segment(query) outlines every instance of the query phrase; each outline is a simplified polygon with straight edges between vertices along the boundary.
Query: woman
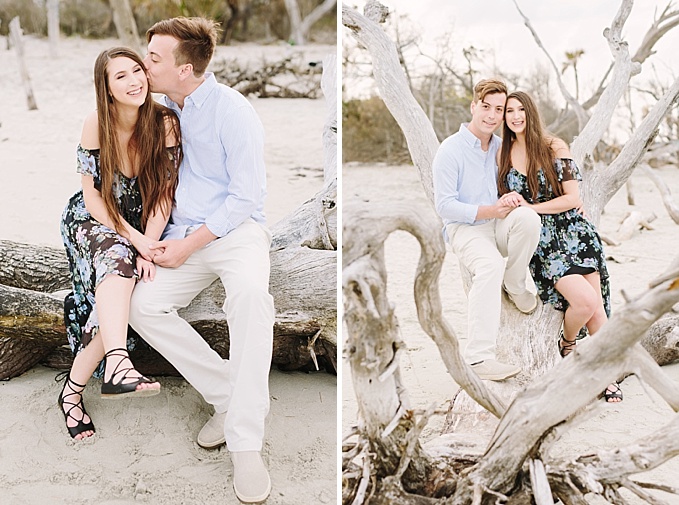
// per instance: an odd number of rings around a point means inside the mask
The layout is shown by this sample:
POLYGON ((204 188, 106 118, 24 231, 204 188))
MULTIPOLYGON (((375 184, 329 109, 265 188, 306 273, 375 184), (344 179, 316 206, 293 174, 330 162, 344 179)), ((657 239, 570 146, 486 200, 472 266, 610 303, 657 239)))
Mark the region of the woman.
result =
POLYGON ((159 393, 160 384, 143 376, 135 370, 128 356, 128 348, 134 348, 135 342, 126 342, 130 296, 137 279, 153 280, 155 268, 152 262, 154 252, 147 247, 158 239, 166 224, 171 209, 181 154, 179 126, 176 115, 170 110, 154 102, 151 96, 142 60, 130 49, 118 47, 103 51, 96 60, 94 70, 97 110, 86 117, 77 153, 77 170, 81 175, 82 189, 71 198, 62 216, 61 231, 69 262, 73 291, 65 299, 65 320, 69 343, 76 358, 57 402, 64 412, 67 428, 72 438, 79 440, 93 435, 95 430, 82 402, 82 392, 89 378, 99 366, 98 375, 103 371, 102 398, 149 396, 159 393))
MULTIPOLYGON (((505 109, 503 142, 498 157, 498 187, 502 200, 509 205, 530 207, 542 217, 542 229, 539 244, 529 266, 542 300, 565 312, 563 327, 559 342, 559 351, 563 358, 574 350, 576 339, 582 328, 586 327, 590 335, 594 335, 605 322, 610 312, 610 291, 603 247, 594 225, 577 211, 582 205, 579 195, 578 186, 581 176, 565 142, 546 133, 533 100, 525 92, 515 92, 508 95, 505 109)), ((617 383, 612 383, 603 394, 607 402, 622 402, 622 392, 617 383)))

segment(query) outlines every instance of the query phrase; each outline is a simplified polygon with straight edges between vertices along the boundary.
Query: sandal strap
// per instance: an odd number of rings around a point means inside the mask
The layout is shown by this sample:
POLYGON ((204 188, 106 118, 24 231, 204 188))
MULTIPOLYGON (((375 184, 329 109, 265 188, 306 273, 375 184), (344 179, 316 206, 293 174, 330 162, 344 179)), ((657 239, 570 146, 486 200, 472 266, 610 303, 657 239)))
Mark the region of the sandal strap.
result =
POLYGON ((141 374, 131 382, 125 382, 125 380, 133 377, 128 377, 128 372, 136 370, 131 361, 127 349, 121 348, 114 348, 105 353, 104 360, 111 356, 117 356, 123 358, 115 365, 108 381, 104 381, 101 388, 102 394, 111 395, 129 393, 135 391, 138 385, 144 383, 152 383, 154 382, 141 374), (126 367, 122 364, 125 360, 129 361, 131 366, 126 367), (120 376, 120 380, 116 381, 114 380, 120 376))
POLYGON ((564 358, 573 351, 576 346, 577 342, 577 336, 574 340, 566 339, 562 330, 559 339, 559 353, 563 359, 564 358), (563 341, 563 345, 561 344, 563 341))
POLYGON ((85 431, 95 431, 91 418, 89 422, 84 421, 85 417, 90 417, 86 410, 84 406, 82 395, 85 385, 81 385, 70 378, 70 370, 67 374, 62 391, 58 399, 58 403, 64 414, 65 419, 67 423, 66 427, 71 437, 74 438, 79 434, 85 431), (80 419, 71 413, 78 408, 81 412, 80 419), (74 402, 68 399, 69 396, 79 396, 78 402, 74 402), (76 426, 68 426, 68 417, 77 423, 76 426), (71 392, 64 394, 67 386, 71 392), (81 388, 77 391, 72 385, 81 388), (69 407, 64 408, 65 405, 69 407))

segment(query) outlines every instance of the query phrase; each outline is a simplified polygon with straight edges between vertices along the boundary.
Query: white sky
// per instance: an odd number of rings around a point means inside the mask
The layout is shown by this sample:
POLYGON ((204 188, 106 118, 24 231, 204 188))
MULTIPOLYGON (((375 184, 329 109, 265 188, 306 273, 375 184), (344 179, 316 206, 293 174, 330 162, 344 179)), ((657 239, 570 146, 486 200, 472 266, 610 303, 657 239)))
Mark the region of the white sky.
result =
MULTIPOLYGON (((537 46, 512 0, 381 0, 397 14, 407 14, 422 34, 422 46, 434 52, 434 41, 448 31, 453 33, 454 52, 459 65, 463 65, 462 48, 470 46, 493 50, 496 64, 501 70, 518 73, 530 72, 538 66, 546 67, 549 61, 537 46)), ((620 5, 620 0, 517 0, 522 11, 528 18, 559 68, 565 59, 564 52, 584 48, 585 52, 578 65, 582 97, 595 88, 612 59, 603 30, 610 25, 620 5)), ((656 46, 657 53, 645 62, 641 76, 635 78, 638 83, 654 78, 654 69, 667 85, 679 75, 679 27, 674 27, 656 46)), ((656 6, 659 12, 667 5, 667 1, 653 0, 636 0, 623 32, 624 38, 629 42, 631 54, 636 51, 646 31, 653 21, 656 6)), ((346 4, 358 7, 361 12, 365 1, 349 0, 346 4)), ((572 73, 563 78, 574 94, 572 73)))

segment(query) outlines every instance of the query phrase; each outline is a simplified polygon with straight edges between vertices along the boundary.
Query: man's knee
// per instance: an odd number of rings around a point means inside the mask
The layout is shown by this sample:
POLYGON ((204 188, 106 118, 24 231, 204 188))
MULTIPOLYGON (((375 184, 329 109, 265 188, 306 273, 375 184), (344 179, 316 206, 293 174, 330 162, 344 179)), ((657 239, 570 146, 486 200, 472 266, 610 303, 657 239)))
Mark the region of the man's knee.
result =
POLYGON ((514 225, 525 229, 539 233, 542 225, 540 215, 533 210, 527 207, 518 207, 511 212, 510 214, 513 218, 515 222, 514 225))

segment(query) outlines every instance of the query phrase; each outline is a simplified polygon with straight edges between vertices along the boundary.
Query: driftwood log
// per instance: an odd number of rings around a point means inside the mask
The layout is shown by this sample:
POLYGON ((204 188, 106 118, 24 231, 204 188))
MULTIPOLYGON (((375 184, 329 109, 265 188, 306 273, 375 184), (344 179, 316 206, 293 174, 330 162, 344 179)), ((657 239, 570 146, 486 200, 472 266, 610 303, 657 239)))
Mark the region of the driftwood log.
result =
MULTIPOLYGON (((322 136, 324 148, 324 186, 315 197, 302 204, 299 208, 272 228, 270 291, 274 298, 275 309, 273 364, 285 370, 304 370, 323 369, 336 374, 337 362, 336 280, 337 276, 337 203, 336 140, 337 122, 336 107, 328 107, 328 115, 322 136)), ((67 341, 63 319, 63 299, 70 286, 68 266, 64 251, 56 248, 0 240, 0 380, 15 377, 41 362, 57 368, 69 368, 72 360, 70 349, 64 347, 67 341)), ((221 308, 225 295, 221 282, 217 281, 199 295, 188 307, 179 312, 224 359, 228 357, 229 343, 226 317, 221 308)), ((175 369, 154 351, 139 350, 132 354, 135 364, 142 373, 153 375, 178 375, 175 369)), ((330 55, 324 68, 322 87, 330 103, 335 103, 336 75, 335 57, 330 55)))
MULTIPOLYGON (((567 359, 558 359, 556 341, 563 314, 543 305, 529 317, 519 313, 506 299, 503 303, 502 328, 497 344, 498 358, 521 366, 523 373, 499 384, 480 380, 461 359, 455 333, 442 317, 437 282, 444 252, 439 218, 416 209, 394 205, 390 209, 364 202, 345 202, 343 221, 343 290, 347 335, 346 352, 359 411, 358 423, 343 439, 343 503, 464 504, 506 503, 550 505, 560 498, 565 505, 586 504, 585 494, 599 494, 613 503, 625 503, 617 489, 626 488, 651 503, 662 503, 629 476, 655 467, 679 453, 678 443, 669 443, 663 429, 629 446, 616 447, 609 453, 582 456, 574 463, 557 460, 549 454, 550 446, 582 416, 596 407, 593 401, 609 383, 631 372, 657 392, 674 411, 679 411, 679 387, 666 376, 649 352, 638 343, 642 340, 656 350, 673 344, 672 329, 661 329, 662 335, 644 337, 654 322, 679 302, 679 265, 675 262, 661 279, 652 281, 648 290, 616 311, 595 337, 585 339, 567 359), (386 295, 387 277, 382 244, 394 230, 407 230, 420 242, 421 254, 413 286, 419 323, 436 344, 447 370, 462 390, 451 402, 444 434, 423 447, 419 436, 435 406, 421 412, 410 407, 398 364, 404 348, 394 310, 386 295), (563 401, 563 384, 568 384, 568 401, 563 401)), ((627 89, 630 78, 640 72, 640 63, 631 59, 621 32, 632 7, 632 0, 624 0, 605 35, 614 58, 609 80, 597 97, 599 105, 590 117, 582 117, 582 131, 570 148, 583 173, 581 189, 589 217, 597 223, 605 205, 629 177, 655 135, 656 128, 679 95, 679 78, 655 104, 610 166, 596 165, 591 156, 611 122, 612 111, 627 89)), ((388 10, 376 0, 367 1, 363 15, 343 4, 342 23, 371 55, 374 78, 383 101, 402 129, 428 199, 433 202, 431 162, 439 144, 428 118, 411 93, 395 47, 378 24, 384 20, 388 10)), ((677 420, 665 429, 675 434, 677 420)), ((679 493, 676 487, 655 487, 679 493)))
POLYGON ((221 82, 237 90, 246 97, 252 95, 262 98, 318 98, 321 94, 321 66, 316 62, 309 62, 301 51, 277 61, 263 62, 257 67, 253 68, 249 66, 242 67, 240 62, 236 59, 221 59, 216 61, 213 66, 213 70, 217 79, 221 82))

